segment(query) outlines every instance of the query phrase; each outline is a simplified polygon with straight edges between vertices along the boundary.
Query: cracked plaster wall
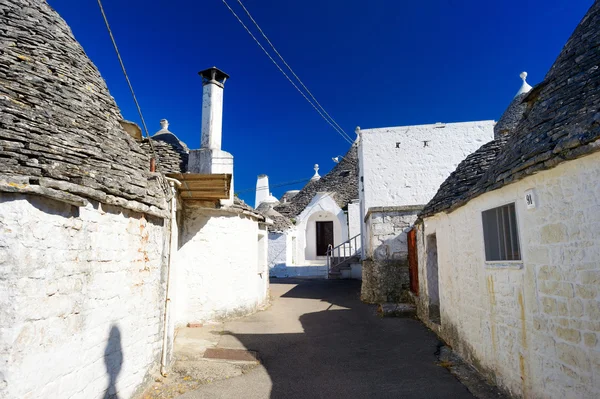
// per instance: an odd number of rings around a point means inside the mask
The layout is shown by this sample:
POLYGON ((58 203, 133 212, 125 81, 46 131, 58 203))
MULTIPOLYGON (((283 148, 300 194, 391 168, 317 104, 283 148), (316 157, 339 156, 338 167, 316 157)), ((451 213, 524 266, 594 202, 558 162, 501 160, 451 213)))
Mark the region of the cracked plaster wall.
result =
POLYGON ((112 385, 111 392, 125 398, 130 397, 145 379, 160 363, 164 293, 164 266, 168 249, 163 247, 168 233, 163 220, 115 207, 94 202, 84 207, 77 207, 42 197, 0 193, 0 397, 9 399, 44 398, 104 398, 106 389, 112 385))

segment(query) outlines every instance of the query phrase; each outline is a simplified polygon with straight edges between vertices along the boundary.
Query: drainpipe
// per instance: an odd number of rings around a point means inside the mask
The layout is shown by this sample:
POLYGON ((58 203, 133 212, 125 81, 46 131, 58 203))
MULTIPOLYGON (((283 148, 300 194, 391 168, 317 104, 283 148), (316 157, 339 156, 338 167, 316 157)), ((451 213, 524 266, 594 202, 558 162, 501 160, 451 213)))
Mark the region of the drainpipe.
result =
POLYGON ((180 187, 182 183, 175 179, 165 177, 170 184, 172 193, 173 195, 170 201, 171 212, 170 219, 169 250, 169 254, 167 266, 167 276, 165 300, 165 308, 163 324, 163 334, 162 351, 160 372, 163 377, 167 377, 166 368, 168 345, 168 333, 169 329, 168 324, 171 298, 170 297, 171 269, 173 254, 175 250, 173 237, 175 233, 175 227, 177 222, 176 218, 177 200, 177 190, 175 186, 180 187))

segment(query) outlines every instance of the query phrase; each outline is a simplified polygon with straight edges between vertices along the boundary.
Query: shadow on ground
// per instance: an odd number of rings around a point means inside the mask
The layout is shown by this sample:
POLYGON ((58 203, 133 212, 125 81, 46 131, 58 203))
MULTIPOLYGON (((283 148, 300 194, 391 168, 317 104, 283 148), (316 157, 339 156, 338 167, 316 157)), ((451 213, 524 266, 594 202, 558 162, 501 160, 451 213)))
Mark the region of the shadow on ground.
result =
POLYGON ((436 336, 419 321, 411 319, 383 318, 376 316, 374 308, 359 301, 360 282, 349 280, 315 280, 273 279, 271 290, 284 293, 274 302, 272 312, 277 311, 276 306, 289 306, 291 314, 299 308, 300 332, 279 333, 280 327, 275 322, 272 326, 277 333, 265 332, 240 333, 245 328, 234 328, 229 332, 247 348, 258 352, 272 384, 270 395, 251 395, 252 385, 247 386, 248 397, 269 397, 273 399, 308 398, 473 398, 468 390, 445 369, 437 365, 436 351, 440 344, 436 336), (289 290, 281 284, 290 286, 289 290))

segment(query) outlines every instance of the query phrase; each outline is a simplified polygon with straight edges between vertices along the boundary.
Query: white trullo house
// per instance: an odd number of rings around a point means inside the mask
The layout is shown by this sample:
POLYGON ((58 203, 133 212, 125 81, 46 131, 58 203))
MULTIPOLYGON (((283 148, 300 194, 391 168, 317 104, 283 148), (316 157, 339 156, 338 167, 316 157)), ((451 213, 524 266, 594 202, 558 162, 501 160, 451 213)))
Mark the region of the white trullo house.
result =
POLYGON ((496 127, 496 138, 467 157, 441 186, 438 192, 421 213, 415 234, 418 245, 418 281, 417 300, 419 316, 461 355, 515 397, 538 398, 600 398, 600 2, 596 1, 573 33, 543 81, 532 89, 518 94, 496 127))
POLYGON ((354 143, 345 156, 336 158, 337 163, 331 171, 322 177, 318 173, 318 165, 315 165, 315 174, 301 190, 287 191, 279 201, 269 193, 268 179, 267 175, 258 175, 255 208, 274 222, 269 227, 269 253, 268 262, 271 276, 276 277, 310 276, 331 277, 348 277, 361 278, 360 265, 354 256, 360 248, 360 241, 353 240, 358 244, 350 247, 348 240, 359 234, 359 209, 356 203, 358 199, 358 171, 357 144, 354 143), (342 270, 327 268, 327 250, 346 244, 346 252, 339 255, 346 260, 342 270))
POLYGON ((226 75, 214 68, 203 71, 202 149, 191 151, 168 131, 167 121, 151 141, 140 142, 141 136, 135 126, 124 121, 99 72, 73 36, 65 21, 43 0, 0 1, 3 44, 0 54, 0 291, 0 397, 10 399, 33 398, 101 398, 107 394, 130 398, 150 377, 169 368, 176 327, 254 311, 266 301, 268 288, 266 218, 232 199, 233 158, 220 147, 223 85, 226 75), (233 240, 237 243, 235 252, 222 246, 233 240))

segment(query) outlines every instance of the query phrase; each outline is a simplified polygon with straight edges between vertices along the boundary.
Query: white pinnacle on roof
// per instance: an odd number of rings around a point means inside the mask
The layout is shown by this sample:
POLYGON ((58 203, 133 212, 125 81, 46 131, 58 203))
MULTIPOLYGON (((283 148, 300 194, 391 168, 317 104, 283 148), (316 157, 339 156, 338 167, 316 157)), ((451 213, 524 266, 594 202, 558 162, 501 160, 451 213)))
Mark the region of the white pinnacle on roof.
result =
POLYGON ((171 133, 168 129, 169 127, 169 123, 167 119, 161 119, 160 122, 161 129, 155 133, 155 135, 165 133, 171 133))
POLYGON ((321 177, 318 172, 319 168, 319 166, 320 165, 316 164, 314 166, 315 173, 314 176, 309 180, 311 181, 315 181, 320 180, 321 177))
POLYGON ((272 193, 269 193, 269 196, 263 201, 262 202, 270 204, 274 204, 276 205, 280 203, 280 201, 275 197, 274 197, 272 193))
POLYGON ((528 93, 532 88, 533 87, 529 85, 526 80, 528 74, 526 73, 528 72, 522 72, 520 75, 520 76, 523 81, 523 83, 521 87, 515 96, 516 97, 524 93, 528 93))

